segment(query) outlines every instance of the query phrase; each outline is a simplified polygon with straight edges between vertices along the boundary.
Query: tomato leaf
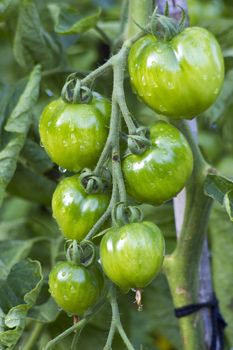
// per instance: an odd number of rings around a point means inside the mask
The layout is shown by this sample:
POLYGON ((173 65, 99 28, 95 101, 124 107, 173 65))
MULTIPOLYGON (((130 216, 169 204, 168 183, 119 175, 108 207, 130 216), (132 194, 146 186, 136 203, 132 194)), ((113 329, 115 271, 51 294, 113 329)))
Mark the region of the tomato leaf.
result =
POLYGON ((2 328, 4 328, 0 334, 0 347, 13 347, 20 337, 24 329, 26 322, 26 318, 28 311, 36 301, 42 282, 42 276, 40 263, 38 261, 24 260, 13 265, 11 269, 5 278, 1 279, 0 292, 0 302, 2 313, 1 317, 3 317, 2 328))
POLYGON ((55 32, 62 35, 66 35, 77 34, 85 32, 92 28, 94 28, 96 24, 99 19, 101 13, 100 9, 93 11, 89 13, 84 16, 79 14, 77 16, 77 10, 69 8, 61 10, 58 6, 53 4, 54 5, 50 5, 50 10, 55 10, 55 17, 54 15, 55 23, 55 32))
POLYGON ((15 58, 18 63, 25 68, 31 67, 34 65, 39 63, 46 67, 46 68, 53 67, 59 63, 61 55, 60 48, 58 44, 53 37, 43 29, 35 2, 31 0, 24 0, 20 6, 19 11, 19 15, 15 34, 14 43, 14 52, 15 58))
POLYGON ((31 111, 33 107, 37 100, 39 93, 39 87, 41 75, 40 67, 36 66, 32 72, 30 76, 27 84, 15 107, 12 112, 5 126, 5 130, 9 132, 6 135, 5 146, 0 152, 0 204, 2 202, 6 187, 10 181, 13 176, 16 169, 17 161, 20 152, 24 144, 26 137, 27 132, 29 128, 31 121, 31 111))
POLYGON ((25 134, 26 133, 31 122, 30 118, 31 116, 31 111, 33 107, 37 101, 39 95, 39 91, 41 76, 41 69, 38 64, 33 70, 30 76, 27 84, 15 107, 7 121, 5 128, 5 131, 25 134))
POLYGON ((232 271, 233 261, 233 253, 232 255, 233 247, 233 224, 229 219, 226 212, 220 206, 214 205, 211 216, 209 228, 211 247, 211 256, 214 288, 219 300, 221 312, 225 320, 228 324, 224 332, 229 342, 228 348, 233 348, 233 297, 232 293, 233 287, 232 271))
POLYGON ((233 221, 233 182, 230 180, 224 177, 216 175, 208 175, 205 181, 205 194, 212 198, 223 206, 227 212, 229 216, 231 221, 233 221))
POLYGON ((211 123, 213 123, 219 120, 227 110, 230 105, 232 104, 232 100, 231 97, 233 93, 233 70, 230 70, 226 75, 223 86, 222 90, 216 101, 204 114, 207 116, 211 123))
POLYGON ((27 139, 22 150, 20 154, 20 158, 22 161, 22 163, 29 167, 36 172, 42 174, 50 170, 51 170, 54 165, 47 154, 41 146, 37 143, 30 139, 27 139))
POLYGON ((12 195, 45 205, 50 205, 52 196, 56 186, 55 182, 52 181, 41 174, 37 173, 30 168, 24 166, 20 163, 18 163, 17 168, 13 177, 7 188, 7 191, 12 194, 12 195))
POLYGON ((58 316, 60 311, 59 311, 58 307, 53 298, 50 297, 45 303, 38 305, 36 305, 29 311, 28 316, 31 320, 33 320, 44 323, 54 322, 57 317, 58 316))

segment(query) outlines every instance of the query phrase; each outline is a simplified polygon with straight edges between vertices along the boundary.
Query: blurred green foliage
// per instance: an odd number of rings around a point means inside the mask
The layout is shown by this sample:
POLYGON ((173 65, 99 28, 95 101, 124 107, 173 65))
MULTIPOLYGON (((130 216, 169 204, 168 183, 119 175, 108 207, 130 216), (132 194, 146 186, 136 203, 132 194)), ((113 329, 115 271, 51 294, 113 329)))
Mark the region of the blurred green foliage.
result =
MULTIPOLYGON (((106 61, 110 54, 110 48, 106 38, 101 36, 101 31, 105 32, 112 42, 122 32, 121 11, 121 1, 107 0, 55 1, 23 0, 1 0, 0 5, 0 196, 2 203, 0 211, 0 349, 41 349, 48 341, 71 325, 72 321, 67 315, 59 310, 49 295, 47 283, 49 270, 56 261, 64 258, 63 250, 64 242, 57 226, 51 215, 50 203, 51 195, 59 179, 68 174, 61 174, 57 166, 51 163, 40 144, 38 132, 38 121, 43 107, 53 99, 59 96, 66 77, 70 72, 77 71, 82 76, 106 61), (11 297, 14 291, 17 298, 11 297)), ((199 136, 199 144, 206 158, 222 175, 233 178, 233 23, 233 4, 231 0, 202 1, 188 0, 190 21, 192 25, 198 25, 206 27, 216 35, 223 50, 226 67, 226 76, 223 91, 214 105, 198 118, 199 136)), ((162 273, 143 293, 144 312, 137 312, 133 299, 133 294, 119 295, 121 316, 126 329, 135 347, 146 350, 164 350, 181 349, 180 339, 177 322, 173 314, 173 307, 167 283, 162 273)), ((209 227, 214 284, 228 325, 226 333, 228 349, 233 346, 233 281, 232 276, 233 252, 233 226, 220 204, 215 203, 209 227)), ((80 349, 101 350, 106 340, 107 332, 111 319, 110 307, 105 306, 100 314, 95 317, 82 333, 80 340, 80 349)), ((159 207, 143 206, 145 217, 157 223, 165 234, 168 254, 173 251, 176 242, 172 203, 159 207)), ((148 124, 159 117, 137 100, 131 90, 126 73, 125 91, 130 110, 141 123, 148 124)), ((111 75, 104 75, 94 84, 97 90, 110 97, 112 84, 111 75)), ((71 335, 57 345, 56 349, 69 349, 72 339, 71 335)), ((120 350, 125 348, 117 336, 114 343, 114 349, 120 350)))

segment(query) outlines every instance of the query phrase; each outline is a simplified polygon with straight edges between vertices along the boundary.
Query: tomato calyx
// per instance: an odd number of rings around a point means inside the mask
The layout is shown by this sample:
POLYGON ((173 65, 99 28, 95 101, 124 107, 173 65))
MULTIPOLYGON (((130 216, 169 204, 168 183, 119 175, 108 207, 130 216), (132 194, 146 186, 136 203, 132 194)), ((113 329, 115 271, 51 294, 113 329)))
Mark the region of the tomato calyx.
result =
POLYGON ((122 202, 117 202, 113 208, 112 213, 112 220, 114 224, 114 225, 119 226, 123 226, 123 225, 135 222, 141 222, 143 219, 143 214, 140 208, 136 206, 127 206, 126 203, 122 202))
POLYGON ((82 103, 87 104, 91 102, 93 96, 92 93, 91 89, 83 85, 82 84, 80 79, 78 79, 77 75, 78 74, 74 73, 70 75, 69 75, 62 89, 61 96, 64 101, 68 103, 82 103))
POLYGON ((82 265, 86 267, 90 266, 95 262, 96 258, 96 249, 94 245, 91 241, 85 240, 78 244, 76 240, 71 240, 66 242, 69 244, 66 254, 66 256, 67 260, 74 263, 78 265, 82 265))
POLYGON ((166 40, 170 40, 171 39, 178 34, 183 31, 186 25, 187 21, 187 15, 185 11, 181 6, 177 5, 176 6, 180 8, 182 13, 181 12, 181 17, 180 21, 178 21, 174 18, 170 17, 169 5, 167 1, 166 3, 165 10, 164 9, 164 14, 158 14, 157 11, 157 7, 151 17, 151 33, 158 38, 166 40))
POLYGON ((141 154, 143 153, 151 146, 150 135, 149 129, 145 127, 140 127, 136 129, 136 133, 134 134, 129 134, 127 138, 128 150, 127 155, 131 153, 132 154, 141 154))
POLYGON ((110 172, 105 168, 102 169, 102 176, 101 176, 97 174, 93 171, 87 168, 85 168, 81 173, 79 178, 87 194, 96 193, 101 193, 106 191, 109 187, 111 180, 110 172))

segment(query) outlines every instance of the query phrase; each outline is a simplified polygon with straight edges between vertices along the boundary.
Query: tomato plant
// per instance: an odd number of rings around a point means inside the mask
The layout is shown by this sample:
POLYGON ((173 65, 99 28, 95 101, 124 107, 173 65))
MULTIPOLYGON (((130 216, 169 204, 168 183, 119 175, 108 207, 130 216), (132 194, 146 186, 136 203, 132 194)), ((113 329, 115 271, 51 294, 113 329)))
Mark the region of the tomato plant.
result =
POLYGON ((175 196, 185 185, 192 172, 193 166, 193 159, 192 152, 187 141, 180 131, 170 124, 160 121, 150 127, 150 135, 151 145, 147 151, 139 155, 130 155, 125 158, 122 165, 128 193, 137 201, 157 205, 161 204, 175 196))
POLYGON ((65 169, 77 172, 86 167, 93 167, 96 163, 104 146, 108 133, 108 129, 110 114, 110 104, 108 100, 96 93, 93 93, 93 97, 90 103, 75 103, 73 104, 65 102, 61 99, 55 100, 45 107, 40 120, 39 130, 42 143, 52 160, 57 164, 65 169))
POLYGON ((125 0, 79 0, 77 12, 74 0, 61 1, 7 0, 0 3, 0 73, 0 267, 0 306, 1 314, 0 349, 47 350, 55 349, 116 350, 122 349, 133 350, 141 348, 200 350, 211 348, 220 350, 233 348, 232 295, 232 257, 233 183, 231 178, 233 159, 232 93, 233 89, 232 38, 232 6, 230 0, 208 1, 190 0, 191 12, 187 17, 187 0, 125 0), (193 19, 200 27, 187 27, 193 19))
POLYGON ((59 306, 66 312, 77 315, 82 315, 91 307, 96 303, 101 294, 103 286, 103 278, 99 268, 97 266, 85 267, 81 265, 77 265, 72 262, 60 262, 55 265, 52 270, 49 277, 49 289, 51 294, 59 306))
POLYGON ((64 178, 58 185, 53 195, 52 204, 53 215, 61 229, 65 237, 70 239, 74 239, 80 242, 87 235, 90 230, 107 208, 110 199, 110 195, 106 193, 99 193, 87 194, 77 175, 73 175, 75 176, 64 178))
POLYGON ((216 99, 222 87, 224 76, 224 66, 222 53, 219 44, 211 33, 205 29, 197 27, 192 27, 186 29, 174 37, 170 40, 159 40, 153 35, 147 35, 138 40, 132 47, 130 51, 128 62, 129 71, 132 85, 138 95, 146 104, 157 112, 176 119, 183 118, 191 119, 207 109, 216 99))
POLYGON ((160 229, 154 224, 146 221, 141 223, 133 223, 125 225, 119 228, 118 227, 114 227, 108 230, 101 241, 100 250, 100 258, 105 274, 124 291, 127 292, 130 288, 141 289, 147 286, 159 272, 163 262, 165 250, 164 239, 160 229))

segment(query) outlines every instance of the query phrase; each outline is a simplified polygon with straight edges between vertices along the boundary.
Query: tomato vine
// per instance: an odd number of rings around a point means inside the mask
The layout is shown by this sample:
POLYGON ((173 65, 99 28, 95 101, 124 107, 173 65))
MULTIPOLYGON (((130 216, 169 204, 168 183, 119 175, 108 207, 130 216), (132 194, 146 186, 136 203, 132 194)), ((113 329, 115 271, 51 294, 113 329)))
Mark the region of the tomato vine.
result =
MULTIPOLYGON (((112 195, 107 209, 90 230, 84 239, 89 240, 96 235, 106 220, 112 215, 115 223, 119 218, 125 223, 130 222, 130 214, 133 210, 125 211, 128 207, 126 190, 120 160, 121 160, 120 147, 121 115, 128 129, 128 145, 134 153, 140 153, 150 146, 146 129, 140 129, 131 114, 126 103, 124 89, 124 78, 129 51, 132 46, 147 30, 151 30, 155 24, 157 12, 153 13, 149 22, 143 31, 139 29, 148 22, 148 15, 151 11, 152 1, 144 1, 129 1, 129 18, 126 37, 120 50, 105 63, 79 81, 76 75, 70 76, 63 90, 63 97, 68 98, 69 94, 66 90, 72 80, 74 101, 83 102, 81 94, 83 90, 87 99, 92 98, 88 86, 92 86, 94 81, 108 70, 112 69, 113 75, 113 86, 111 102, 111 114, 109 132, 105 145, 98 161, 93 171, 85 175, 91 177, 94 182, 96 178, 101 177, 107 161, 111 158, 112 166, 112 195), (115 209, 119 202, 123 205, 120 217, 115 217, 115 209)), ((213 170, 204 160, 191 132, 187 122, 172 122, 181 130, 188 140, 194 156, 194 169, 191 179, 186 188, 186 206, 182 229, 175 251, 170 256, 166 256, 163 269, 167 277, 175 307, 191 304, 198 299, 198 270, 211 204, 211 200, 204 195, 204 181, 206 177, 213 170)), ((200 350, 204 349, 201 321, 201 317, 190 316, 180 320, 180 322, 184 345, 189 350, 200 350), (196 321, 198 326, 193 327, 196 321)), ((128 350, 134 350, 122 326, 116 296, 115 286, 110 286, 108 293, 108 297, 112 310, 112 319, 110 329, 104 350, 110 350, 115 332, 119 333, 128 350)), ((80 330, 93 316, 97 310, 92 312, 47 344, 45 350, 49 349, 55 344, 72 332, 80 330)), ((160 24, 164 25, 165 36, 177 33, 180 26, 168 21, 164 15, 160 24)), ((136 210, 133 215, 139 220, 140 212, 136 210)), ((100 310, 103 301, 95 309, 100 310)), ((181 28, 184 23, 184 17, 180 24, 181 28)), ((138 294, 136 299, 142 298, 138 294)))

